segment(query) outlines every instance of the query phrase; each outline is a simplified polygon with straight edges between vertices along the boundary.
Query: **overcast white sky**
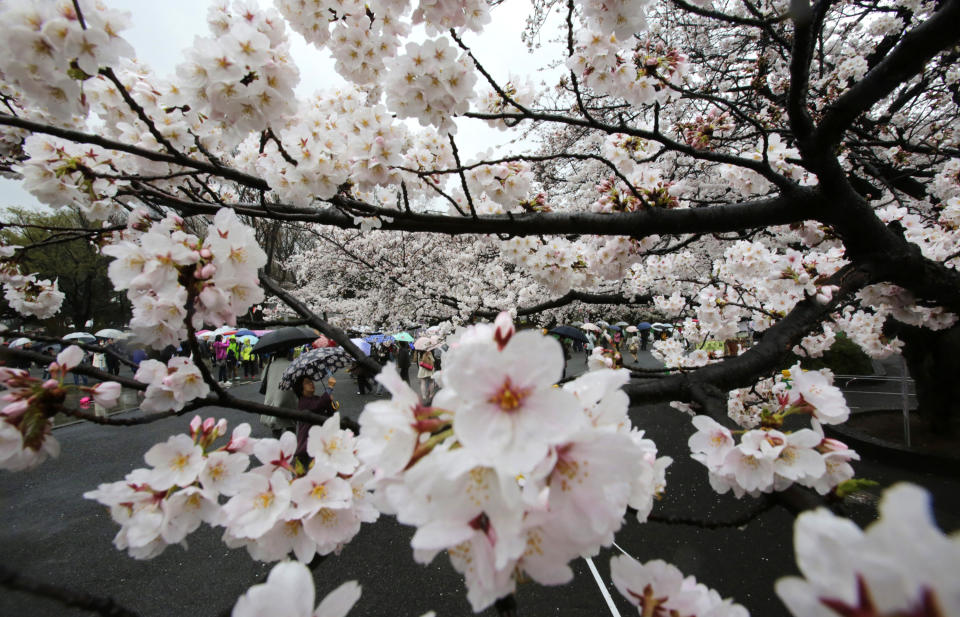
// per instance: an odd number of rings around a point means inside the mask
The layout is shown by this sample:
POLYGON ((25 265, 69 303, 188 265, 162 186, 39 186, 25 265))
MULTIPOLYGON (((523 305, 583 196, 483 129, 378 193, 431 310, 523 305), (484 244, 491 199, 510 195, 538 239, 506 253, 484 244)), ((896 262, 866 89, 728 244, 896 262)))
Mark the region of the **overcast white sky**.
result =
MULTIPOLYGON (((150 65, 158 75, 172 74, 176 65, 181 61, 183 49, 191 45, 195 36, 207 36, 206 12, 211 0, 167 0, 148 2, 141 0, 105 0, 107 5, 131 11, 133 26, 121 34, 135 47, 139 60, 150 65)), ((556 72, 538 73, 537 68, 546 64, 548 44, 535 55, 530 55, 520 38, 530 4, 525 0, 510 0, 493 9, 493 21, 481 37, 469 32, 463 37, 476 57, 495 78, 502 82, 510 75, 525 75, 538 84, 545 79, 550 87, 556 83, 556 72)), ((298 96, 305 97, 316 91, 342 84, 343 80, 335 73, 329 54, 307 45, 300 35, 288 30, 294 56, 300 68, 301 81, 296 91, 298 96)), ((464 157, 503 143, 506 136, 480 122, 461 120, 458 124, 458 144, 464 157)), ((14 180, 0 178, 0 205, 43 207, 14 180)), ((263 6, 272 6, 271 0, 258 0, 263 6)))

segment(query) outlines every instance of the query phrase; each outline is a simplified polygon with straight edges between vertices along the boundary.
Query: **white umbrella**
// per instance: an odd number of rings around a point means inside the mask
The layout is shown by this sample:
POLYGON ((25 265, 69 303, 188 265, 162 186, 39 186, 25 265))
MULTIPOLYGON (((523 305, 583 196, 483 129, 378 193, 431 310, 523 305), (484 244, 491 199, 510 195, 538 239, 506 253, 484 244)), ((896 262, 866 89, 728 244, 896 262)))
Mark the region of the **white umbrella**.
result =
POLYGON ((94 335, 87 332, 74 332, 62 337, 62 340, 67 341, 75 340, 84 341, 94 341, 97 339, 94 335))
POLYGON ((638 331, 638 327, 631 325, 625 328, 625 332, 633 333, 638 331))
POLYGON ((12 348, 22 347, 24 345, 32 342, 31 339, 24 337, 20 337, 10 342, 8 346, 12 348))
POLYGON ((110 328, 106 328, 96 332, 95 336, 99 338, 122 339, 126 338, 126 334, 117 329, 110 328))
POLYGON ((595 331, 599 332, 601 329, 596 325, 588 322, 580 326, 580 329, 585 330, 595 331))

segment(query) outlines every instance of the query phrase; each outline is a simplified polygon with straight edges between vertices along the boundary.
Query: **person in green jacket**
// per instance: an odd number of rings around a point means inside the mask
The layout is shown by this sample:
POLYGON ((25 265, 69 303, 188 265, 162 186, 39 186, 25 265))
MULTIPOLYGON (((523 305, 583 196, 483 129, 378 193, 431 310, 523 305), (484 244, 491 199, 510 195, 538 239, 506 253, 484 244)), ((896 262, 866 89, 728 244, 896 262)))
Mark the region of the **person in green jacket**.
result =
POLYGON ((238 367, 240 359, 240 347, 239 343, 235 337, 230 339, 226 354, 226 362, 228 370, 228 376, 231 381, 236 381, 238 376, 238 367))
POLYGON ((252 351, 253 347, 249 339, 244 339, 240 351, 240 359, 243 367, 244 379, 252 380, 256 378, 257 367, 256 366, 256 357, 252 351))

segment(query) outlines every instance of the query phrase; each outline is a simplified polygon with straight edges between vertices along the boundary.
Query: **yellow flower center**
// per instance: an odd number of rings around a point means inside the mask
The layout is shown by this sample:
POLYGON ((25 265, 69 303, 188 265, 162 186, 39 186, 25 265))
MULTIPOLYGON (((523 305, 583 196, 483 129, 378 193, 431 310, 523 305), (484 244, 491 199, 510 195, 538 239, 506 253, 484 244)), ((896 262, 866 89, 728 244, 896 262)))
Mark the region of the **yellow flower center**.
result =
POLYGON ((508 376, 501 387, 494 396, 487 401, 498 406, 502 410, 506 412, 512 412, 519 408, 530 393, 531 388, 519 388, 512 384, 511 380, 508 376))

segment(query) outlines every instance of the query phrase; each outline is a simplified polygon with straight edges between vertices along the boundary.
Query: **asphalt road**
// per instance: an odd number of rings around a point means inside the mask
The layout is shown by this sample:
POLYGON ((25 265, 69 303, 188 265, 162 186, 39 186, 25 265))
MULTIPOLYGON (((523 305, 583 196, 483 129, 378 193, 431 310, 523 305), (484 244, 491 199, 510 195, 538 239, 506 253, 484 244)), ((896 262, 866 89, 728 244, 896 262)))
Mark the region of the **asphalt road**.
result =
MULTIPOLYGON (((117 528, 103 507, 80 496, 102 482, 120 480, 130 469, 143 465, 142 455, 151 445, 187 428, 187 416, 134 428, 79 424, 55 429, 62 446, 61 456, 28 473, 0 473, 0 560, 6 566, 43 581, 112 598, 145 617, 216 616, 228 611, 238 595, 265 576, 271 566, 253 561, 245 551, 225 548, 218 531, 205 525, 188 537, 189 548, 171 547, 152 561, 140 562, 111 546, 117 528)), ((661 522, 638 523, 630 517, 616 538, 617 547, 641 560, 664 559, 677 565, 684 573, 745 605, 754 616, 773 617, 787 614, 772 590, 775 579, 795 572, 792 551, 792 516, 776 506, 743 526, 714 529, 661 522)), ((351 616, 416 617, 431 609, 440 617, 471 615, 462 581, 442 555, 427 567, 414 563, 409 543, 413 531, 383 516, 376 524, 366 525, 340 555, 327 558, 314 570, 319 597, 345 580, 358 579, 364 591, 351 616)), ((756 501, 716 495, 708 486, 705 470, 689 458, 686 442, 692 430, 688 417, 664 405, 631 408, 633 423, 647 431, 662 453, 673 457, 666 495, 654 508, 654 516, 731 522, 756 508, 756 501)), ((575 581, 563 587, 543 587, 531 583, 520 585, 517 596, 520 615, 604 616, 610 613, 584 559, 575 561, 575 581)), ((902 479, 917 482, 934 492, 937 519, 946 531, 960 528, 960 481, 932 475, 919 476, 870 460, 857 465, 860 474, 888 484, 902 479)), ((89 614, 18 592, 0 592, 0 615, 68 616, 89 614)), ((370 396, 358 397, 351 379, 339 376, 336 397, 344 414, 355 419, 370 396)), ((593 559, 622 616, 637 614, 610 584, 609 559, 620 550, 611 546, 593 559)), ((257 437, 267 432, 245 412, 207 408, 203 414, 226 418, 232 423, 250 422, 257 437)), ((862 525, 872 518, 876 499, 869 495, 848 504, 849 511, 862 525)), ((255 399, 258 383, 234 386, 235 392, 255 399)), ((583 356, 578 354, 571 363, 573 373, 584 369, 583 356)))

